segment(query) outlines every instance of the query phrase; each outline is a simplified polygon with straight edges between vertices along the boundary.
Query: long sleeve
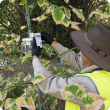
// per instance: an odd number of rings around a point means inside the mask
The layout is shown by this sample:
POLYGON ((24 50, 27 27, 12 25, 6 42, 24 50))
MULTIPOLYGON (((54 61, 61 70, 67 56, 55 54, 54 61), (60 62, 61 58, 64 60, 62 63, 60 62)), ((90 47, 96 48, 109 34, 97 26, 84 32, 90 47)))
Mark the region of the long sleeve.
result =
MULTIPOLYGON (((39 83, 38 84, 39 87, 42 92, 47 94, 51 95, 60 99, 62 99, 61 92, 62 89, 68 84, 73 84, 78 83, 80 85, 84 85, 86 93, 90 92, 97 93, 96 89, 92 81, 91 82, 89 78, 84 76, 80 76, 68 78, 56 77, 51 74, 48 70, 48 69, 43 66, 38 58, 34 58, 32 63, 33 65, 34 70, 34 74, 36 77, 36 73, 40 73, 44 75, 45 75, 46 79, 46 80, 39 83)), ((72 99, 74 100, 68 100, 71 102, 77 104, 82 107, 85 107, 81 100, 81 98, 77 97, 79 98, 72 99)))
MULTIPOLYGON (((80 61, 79 56, 80 55, 77 55, 74 51, 70 51, 66 53, 61 56, 64 60, 72 66, 75 68, 73 69, 80 71, 85 68, 85 65, 80 61)), ((69 49, 65 47, 58 43, 57 44, 55 47, 55 51, 59 54, 61 54, 69 50, 69 49)))

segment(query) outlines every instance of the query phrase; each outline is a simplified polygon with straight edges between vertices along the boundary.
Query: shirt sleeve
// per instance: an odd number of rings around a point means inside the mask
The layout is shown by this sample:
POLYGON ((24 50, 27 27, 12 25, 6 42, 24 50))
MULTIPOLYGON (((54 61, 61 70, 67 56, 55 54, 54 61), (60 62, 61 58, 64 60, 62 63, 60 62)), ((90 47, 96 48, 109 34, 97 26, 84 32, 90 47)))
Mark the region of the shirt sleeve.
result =
MULTIPOLYGON (((48 70, 48 69, 43 66, 38 58, 34 58, 32 64, 33 64, 34 72, 34 76, 36 76, 36 73, 40 73, 44 75, 45 75, 46 79, 47 80, 38 83, 38 85, 40 89, 43 93, 51 95, 57 98, 64 100, 65 99, 62 99, 61 92, 62 89, 68 84, 73 84, 78 83, 80 85, 84 85, 85 89, 85 92, 88 93, 88 92, 97 93, 96 89, 93 83, 94 82, 89 81, 91 80, 87 78, 89 77, 80 76, 80 75, 76 77, 64 78, 60 77, 56 77, 51 74, 48 70)), ((85 107, 81 100, 81 98, 74 98, 76 99, 68 100, 68 101, 76 104, 82 107, 85 107)))
MULTIPOLYGON (((80 71, 85 68, 84 62, 83 64, 80 60, 79 54, 78 56, 74 51, 70 51, 66 53, 61 56, 64 60, 72 66, 73 66, 75 70, 80 71)), ((59 54, 61 54, 69 50, 69 49, 65 47, 58 43, 57 44, 54 49, 55 49, 55 51, 59 54)))

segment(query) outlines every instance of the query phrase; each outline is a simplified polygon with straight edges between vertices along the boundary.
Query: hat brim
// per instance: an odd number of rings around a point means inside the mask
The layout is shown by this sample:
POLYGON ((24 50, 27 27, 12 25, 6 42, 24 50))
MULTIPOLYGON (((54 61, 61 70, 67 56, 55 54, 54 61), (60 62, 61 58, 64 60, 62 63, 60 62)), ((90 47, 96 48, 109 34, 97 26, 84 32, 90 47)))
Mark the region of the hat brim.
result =
POLYGON ((110 72, 110 58, 106 57, 104 57, 99 54, 90 47, 90 46, 86 41, 84 37, 84 36, 86 32, 87 31, 75 31, 71 32, 71 37, 73 41, 83 54, 95 64, 101 68, 105 70, 110 72))

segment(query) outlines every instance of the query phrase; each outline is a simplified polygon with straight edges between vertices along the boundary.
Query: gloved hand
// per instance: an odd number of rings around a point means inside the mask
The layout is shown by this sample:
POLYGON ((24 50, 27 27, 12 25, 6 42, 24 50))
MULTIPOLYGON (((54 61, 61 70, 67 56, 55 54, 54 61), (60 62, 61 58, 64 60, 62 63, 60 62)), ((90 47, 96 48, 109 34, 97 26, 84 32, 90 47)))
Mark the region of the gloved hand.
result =
POLYGON ((36 43, 35 37, 33 37, 32 50, 32 58, 35 54, 38 58, 39 56, 40 50, 40 46, 37 46, 36 43))
POLYGON ((45 32, 41 32, 41 35, 42 41, 43 39, 46 43, 51 45, 54 40, 53 39, 49 33, 45 32))

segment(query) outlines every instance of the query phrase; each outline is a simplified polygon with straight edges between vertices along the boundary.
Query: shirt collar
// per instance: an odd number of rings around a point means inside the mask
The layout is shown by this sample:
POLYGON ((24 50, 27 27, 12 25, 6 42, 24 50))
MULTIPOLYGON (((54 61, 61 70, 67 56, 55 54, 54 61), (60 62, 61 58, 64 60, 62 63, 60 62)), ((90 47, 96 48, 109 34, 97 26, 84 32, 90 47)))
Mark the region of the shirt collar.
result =
POLYGON ((96 65, 92 65, 92 66, 86 68, 81 71, 81 73, 89 73, 95 69, 96 69, 100 68, 96 65))

